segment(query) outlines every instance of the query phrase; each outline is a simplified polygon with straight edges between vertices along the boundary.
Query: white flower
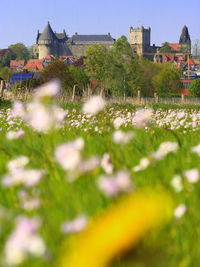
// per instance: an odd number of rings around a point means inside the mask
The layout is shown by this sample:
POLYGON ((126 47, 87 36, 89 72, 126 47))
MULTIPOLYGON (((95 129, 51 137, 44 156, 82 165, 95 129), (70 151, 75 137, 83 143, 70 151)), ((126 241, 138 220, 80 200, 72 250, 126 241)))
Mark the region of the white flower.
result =
POLYGON ((101 166, 107 174, 112 174, 113 170, 113 166, 111 161, 110 156, 108 153, 105 153, 102 158, 101 162, 101 166))
POLYGON ((126 133, 120 130, 116 131, 113 134, 113 139, 114 143, 119 144, 126 144, 130 142, 130 141, 134 136, 133 132, 126 132, 126 133))
POLYGON ((176 175, 172 178, 171 183, 171 184, 176 192, 181 192, 183 189, 182 180, 180 175, 176 175))
POLYGON ((38 100, 41 100, 46 97, 52 97, 58 95, 60 91, 60 84, 59 80, 55 79, 57 80, 53 80, 35 89, 34 98, 38 100))
POLYGON ((87 114, 95 115, 96 114, 104 108, 106 103, 104 99, 100 96, 92 96, 83 106, 83 112, 87 114))
POLYGON ((10 171, 14 170, 12 169, 22 168, 26 166, 29 162, 29 161, 28 157, 22 155, 20 156, 19 156, 12 160, 7 163, 7 166, 10 171))
POLYGON ((26 258, 28 255, 39 257, 45 254, 46 249, 43 241, 37 232, 39 226, 39 222, 37 218, 18 217, 16 223, 16 227, 8 239, 5 246, 4 253, 5 259, 5 263, 9 265, 17 265, 22 263, 26 258))
POLYGON ((185 205, 186 204, 182 204, 180 205, 174 210, 174 214, 175 218, 180 219, 185 213, 187 209, 185 205))
POLYGON ((151 121, 153 114, 153 110, 149 108, 147 109, 141 109, 137 111, 136 111, 135 115, 133 119, 133 124, 135 127, 140 128, 147 126, 151 121))
POLYGON ((150 164, 150 160, 147 158, 141 158, 140 163, 139 161, 139 165, 138 165, 133 168, 134 172, 142 171, 146 169, 150 164))
POLYGON ((191 152, 192 152, 196 153, 200 158, 200 144, 191 148, 191 152))
POLYGON ((115 129, 119 129, 121 125, 125 124, 124 123, 124 119, 120 117, 117 117, 113 122, 114 127, 115 129))
POLYGON ((19 117, 23 118, 24 117, 26 113, 23 105, 20 101, 16 101, 13 103, 12 112, 13 117, 19 117))
POLYGON ((78 139, 72 142, 67 143, 60 145, 56 148, 55 155, 55 157, 57 161, 61 166, 64 170, 74 170, 77 168, 81 161, 81 157, 80 150, 83 148, 84 144, 84 140, 81 138, 78 139))
POLYGON ((24 131, 22 130, 18 130, 20 131, 10 131, 6 133, 6 137, 9 141, 10 140, 18 139, 24 136, 24 131))
POLYGON ((200 178, 200 173, 198 169, 189 169, 191 170, 186 170, 184 173, 184 175, 189 183, 195 183, 199 182, 200 178))
POLYGON ((87 227, 88 223, 88 219, 85 215, 81 215, 79 216, 75 219, 74 220, 63 223, 61 227, 61 231, 64 233, 77 233, 82 231, 87 227))
POLYGON ((178 144, 175 142, 166 141, 166 142, 161 143, 157 151, 152 154, 152 157, 156 160, 160 160, 164 158, 164 157, 170 153, 174 153, 177 152, 178 148, 178 144))

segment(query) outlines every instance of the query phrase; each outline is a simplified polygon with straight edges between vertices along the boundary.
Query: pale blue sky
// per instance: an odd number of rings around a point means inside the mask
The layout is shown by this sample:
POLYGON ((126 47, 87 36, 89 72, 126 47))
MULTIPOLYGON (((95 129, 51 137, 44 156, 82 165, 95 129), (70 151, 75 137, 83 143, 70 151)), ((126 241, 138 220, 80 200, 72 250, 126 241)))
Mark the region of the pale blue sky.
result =
POLYGON ((168 0, 164 1, 160 0, 78 0, 36 0, 32 1, 28 0, 0 0, 1 4, 0 21, 0 48, 5 48, 12 43, 21 42, 31 46, 35 42, 37 30, 43 31, 43 30, 49 20, 52 27, 56 32, 61 32, 66 29, 67 34, 71 35, 77 32, 80 34, 101 34, 110 32, 113 37, 117 38, 124 34, 128 37, 130 24, 134 27, 142 25, 152 27, 151 43, 159 45, 165 41, 172 42, 178 42, 182 27, 187 24, 192 40, 200 39, 200 0, 168 0))

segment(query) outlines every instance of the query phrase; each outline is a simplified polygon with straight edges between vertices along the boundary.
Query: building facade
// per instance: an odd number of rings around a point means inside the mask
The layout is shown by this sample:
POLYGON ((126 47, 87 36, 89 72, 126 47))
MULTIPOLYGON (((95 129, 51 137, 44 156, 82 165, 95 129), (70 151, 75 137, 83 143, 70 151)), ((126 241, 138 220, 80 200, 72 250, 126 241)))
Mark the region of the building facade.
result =
POLYGON ((73 56, 77 58, 84 56, 84 51, 91 45, 95 43, 100 43, 104 45, 109 48, 113 46, 115 40, 109 33, 106 35, 80 35, 76 33, 71 37, 68 36, 64 29, 63 33, 57 33, 53 31, 51 27, 49 21, 43 32, 37 34, 36 43, 33 48, 34 55, 40 59, 42 59, 49 55, 53 55, 57 57, 64 56, 73 56))

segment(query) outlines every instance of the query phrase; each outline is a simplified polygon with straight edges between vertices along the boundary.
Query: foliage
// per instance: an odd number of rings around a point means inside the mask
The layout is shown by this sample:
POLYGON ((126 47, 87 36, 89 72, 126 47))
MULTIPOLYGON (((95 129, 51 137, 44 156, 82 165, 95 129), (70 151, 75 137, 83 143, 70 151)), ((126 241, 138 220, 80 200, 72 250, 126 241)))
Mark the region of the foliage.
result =
POLYGON ((19 60, 26 60, 30 59, 31 55, 29 49, 22 43, 15 43, 17 44, 10 45, 9 48, 16 56, 16 59, 19 60))
POLYGON ((180 82, 181 74, 176 68, 172 66, 167 64, 167 65, 162 67, 164 68, 154 77, 152 82, 154 86, 157 93, 160 94, 169 92, 173 93, 178 91, 178 89, 181 89, 182 85, 181 80, 180 82))
POLYGON ((11 50, 10 50, 6 52, 1 61, 1 63, 4 67, 5 66, 9 67, 10 65, 10 61, 16 59, 16 54, 11 50))
POLYGON ((105 85, 104 84, 106 79, 107 67, 107 63, 108 51, 106 47, 104 45, 100 44, 94 44, 92 45, 86 49, 85 54, 86 58, 84 62, 85 62, 85 68, 86 72, 90 78, 95 79, 98 81, 100 87, 105 85))
POLYGON ((168 42, 166 42, 162 44, 162 46, 159 51, 161 53, 172 53, 173 52, 171 48, 172 47, 170 47, 168 42))
POLYGON ((8 81, 10 80, 12 73, 12 72, 9 67, 6 66, 4 67, 0 65, 0 77, 5 80, 8 81))
MULTIPOLYGON (((186 120, 191 117, 198 119, 197 111, 185 109, 183 119, 183 106, 176 110, 170 110, 171 106, 165 106, 165 112, 158 106, 156 121, 165 121, 168 126, 158 127, 149 124, 148 129, 135 129, 128 115, 135 111, 135 106, 120 106, 112 105, 97 117, 88 118, 79 112, 80 104, 71 106, 66 103, 66 107, 69 111, 65 124, 59 130, 50 132, 46 134, 37 133, 25 125, 18 123, 11 118, 10 110, 7 111, 1 107, 0 135, 1 141, 0 158, 1 156, 0 169, 1 180, 5 179, 4 175, 8 172, 7 165, 10 160, 20 155, 29 156, 28 168, 45 169, 45 175, 37 186, 33 188, 26 188, 22 186, 4 187, 1 181, 0 185, 0 207, 1 225, 0 245, 1 257, 3 257, 6 243, 11 236, 15 227, 15 219, 25 215, 31 218, 36 216, 41 220, 40 231, 41 236, 45 243, 47 251, 44 257, 35 258, 29 257, 19 266, 24 267, 36 267, 59 266, 59 258, 65 256, 62 244, 66 243, 66 248, 69 249, 74 236, 80 236, 76 234, 65 234, 61 232, 61 227, 64 222, 73 220, 78 214, 86 214, 95 226, 97 216, 104 214, 107 209, 117 208, 121 201, 126 201, 126 196, 122 195, 113 199, 106 196, 98 189, 97 184, 98 177, 105 174, 101 168, 84 174, 72 183, 66 179, 66 174, 55 161, 54 153, 57 146, 75 139, 81 136, 86 141, 83 155, 84 159, 89 159, 94 155, 102 158, 105 152, 109 154, 115 171, 122 169, 130 171, 132 180, 134 184, 134 190, 133 197, 140 190, 150 186, 154 195, 158 198, 156 188, 164 187, 173 198, 176 206, 184 202, 187 206, 187 211, 184 216, 178 219, 172 218, 166 227, 158 230, 150 231, 147 236, 125 255, 120 253, 110 266, 117 267, 153 266, 157 267, 182 266, 197 266, 200 261, 199 247, 200 239, 199 223, 200 217, 199 210, 200 186, 199 181, 195 184, 189 183, 183 175, 185 170, 199 168, 199 156, 191 152, 191 148, 199 143, 200 130, 198 124, 195 128, 186 120), (145 170, 133 173, 133 167, 137 165, 142 157, 146 158, 156 150, 163 141, 180 141, 178 152, 170 154, 161 160, 153 162, 145 170), (128 145, 118 145, 112 142, 113 122, 118 113, 124 118, 129 125, 121 127, 125 130, 134 132, 135 136, 128 145), (25 191, 30 198, 38 197, 40 202, 39 208, 25 212, 21 197, 25 191), (16 130, 22 128, 26 131, 23 137, 16 140, 7 140, 6 133, 10 130, 16 130), (176 175, 180 175, 183 188, 182 192, 176 193, 171 183, 172 179, 176 175), (184 123, 181 128, 169 131, 169 124, 173 125, 178 119, 178 115, 181 115, 179 121, 184 123), (171 120, 165 120, 166 113, 171 120)), ((103 245, 99 248, 100 253, 105 246, 107 254, 112 251, 121 240, 129 240, 130 236, 126 233, 117 238, 119 233, 118 228, 126 230, 123 223, 127 222, 131 233, 137 229, 129 218, 125 221, 123 215, 111 222, 110 229, 105 227, 106 235, 100 235, 101 231, 93 230, 94 241, 99 237, 103 245), (113 235, 113 239, 118 238, 109 251, 107 239, 107 234, 109 238, 114 228, 117 235, 113 235)), ((148 206, 149 195, 145 194, 142 208, 137 206, 140 202, 136 200, 136 208, 132 212, 125 208, 121 207, 121 215, 127 212, 127 216, 135 216, 138 221, 141 216, 143 224, 138 226, 138 231, 145 227, 145 217, 148 226, 150 213, 146 217, 146 210, 151 206, 151 202, 148 206)), ((155 205, 165 205, 161 211, 156 212, 156 216, 163 216, 167 201, 158 199, 155 205)), ((87 242, 88 254, 83 256, 93 256, 91 249, 93 252, 92 242, 87 242)), ((102 225, 108 226, 109 220, 102 220, 102 225)), ((80 258, 78 253, 76 259, 80 258)), ((157 218, 153 222, 157 223, 157 218)))
POLYGON ((200 97, 200 79, 195 79, 190 85, 189 89, 190 93, 191 93, 195 96, 200 97))
POLYGON ((82 67, 70 66, 69 69, 70 72, 72 77, 73 85, 76 86, 76 94, 82 95, 84 89, 87 88, 89 81, 89 79, 86 73, 82 67))
POLYGON ((187 44, 181 45, 180 52, 184 54, 186 54, 190 53, 191 47, 189 42, 185 43, 187 44))
POLYGON ((12 92, 14 95, 18 95, 19 94, 33 91, 33 89, 41 85, 42 81, 39 79, 27 79, 29 80, 25 80, 20 82, 16 82, 12 87, 12 92))
POLYGON ((43 81, 46 82, 47 82, 55 78, 57 78, 61 81, 62 87, 63 90, 69 93, 71 90, 74 84, 73 85, 73 80, 72 75, 69 68, 69 65, 63 62, 57 60, 50 63, 43 71, 43 81))

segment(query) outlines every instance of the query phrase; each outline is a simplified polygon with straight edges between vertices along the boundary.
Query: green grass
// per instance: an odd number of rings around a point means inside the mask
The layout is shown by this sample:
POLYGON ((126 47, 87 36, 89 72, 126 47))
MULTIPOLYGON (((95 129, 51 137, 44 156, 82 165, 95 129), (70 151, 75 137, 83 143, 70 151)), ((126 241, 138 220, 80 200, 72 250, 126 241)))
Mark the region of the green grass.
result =
MULTIPOLYGON (((179 220, 172 219, 164 229, 150 234, 124 257, 120 257, 111 264, 112 267, 159 266, 157 267, 179 266, 183 267, 190 266, 194 267, 200 264, 199 248, 200 244, 200 214, 199 210, 200 196, 200 184, 191 185, 187 184, 181 193, 175 193, 169 182, 175 174, 180 174, 185 170, 195 168, 200 169, 200 161, 198 156, 190 152, 190 148, 200 143, 200 129, 194 132, 189 131, 184 135, 182 130, 171 131, 152 127, 147 133, 144 129, 137 130, 129 125, 125 130, 134 131, 136 136, 128 145, 117 145, 113 143, 111 135, 113 128, 109 114, 105 112, 98 115, 97 125, 103 133, 95 132, 93 126, 87 122, 80 128, 66 126, 62 129, 48 134, 39 134, 24 126, 26 132, 23 138, 16 140, 8 140, 4 137, 8 127, 2 119, 0 123, 2 128, 0 135, 0 177, 7 173, 6 163, 18 155, 26 155, 31 160, 27 167, 38 169, 45 169, 47 173, 38 186, 33 189, 26 190, 31 194, 37 192, 42 203, 39 209, 29 212, 21 209, 18 194, 21 187, 5 188, 0 184, 0 205, 6 209, 6 216, 0 221, 0 245, 1 257, 7 239, 14 226, 14 220, 18 215, 39 216, 42 221, 40 232, 47 247, 47 255, 43 258, 30 258, 19 266, 26 267, 40 267, 55 266, 61 253, 62 242, 69 237, 61 233, 60 226, 64 221, 71 220, 81 213, 87 214, 91 219, 101 213, 105 208, 119 200, 121 196, 113 200, 105 196, 96 185, 96 180, 103 172, 100 167, 87 174, 82 175, 73 183, 66 182, 65 173, 55 161, 54 152, 58 144, 70 141, 82 136, 85 141, 85 147, 83 151, 83 157, 87 159, 95 155, 102 156, 106 151, 110 154, 114 167, 114 172, 122 169, 130 171, 135 188, 152 187, 162 186, 171 194, 176 206, 184 202, 187 207, 187 213, 179 220), (157 149, 162 141, 179 141, 180 147, 176 154, 170 154, 164 159, 153 164, 142 172, 134 173, 131 169, 139 163, 140 158, 147 156, 157 149)), ((123 111, 135 109, 135 106, 128 105, 114 105, 114 109, 123 111)), ((80 110, 80 105, 72 104, 65 104, 64 107, 70 110, 80 110)), ((153 105, 154 108, 165 108, 163 105, 153 105)), ((187 106, 181 106, 181 108, 191 108, 187 106)), ((6 107, 9 107, 9 103, 5 103, 6 107)), ((175 108, 171 106, 166 108, 175 108)))

